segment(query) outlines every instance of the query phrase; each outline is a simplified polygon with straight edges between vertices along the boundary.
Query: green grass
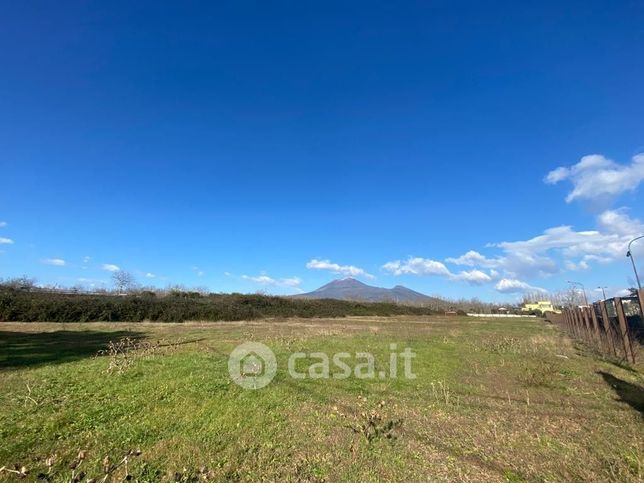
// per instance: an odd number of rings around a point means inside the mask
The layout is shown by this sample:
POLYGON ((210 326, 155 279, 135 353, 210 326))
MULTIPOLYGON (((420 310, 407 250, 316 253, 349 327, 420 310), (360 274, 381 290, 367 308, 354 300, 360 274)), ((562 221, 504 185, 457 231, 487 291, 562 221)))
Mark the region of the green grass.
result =
MULTIPOLYGON (((131 450, 140 449, 141 455, 129 457, 127 472, 137 481, 269 480, 314 481, 425 480, 448 481, 642 481, 644 393, 641 368, 624 367, 598 358, 540 319, 476 320, 457 317, 417 317, 371 318, 288 320, 258 322, 162 324, 3 324, 0 341, 0 466, 29 469, 29 480, 44 472, 51 481, 66 481, 81 471, 101 482, 105 457, 115 464, 131 450), (286 372, 286 360, 291 352, 373 352, 377 370, 386 369, 390 342, 418 353, 412 364, 417 379, 360 379, 294 380, 286 372), (230 381, 227 366, 228 353, 239 343, 249 340, 266 343, 277 354, 278 372, 272 384, 258 391, 245 390, 230 381), (130 354, 130 364, 121 371, 108 372, 111 356, 94 356, 110 342, 126 336, 153 345, 130 354), (87 454, 75 470, 69 469, 81 450, 87 454), (46 461, 52 456, 53 464, 49 470, 46 461)), ((109 481, 121 481, 127 471, 123 465, 113 472, 109 481)), ((14 477, 5 471, 0 478, 14 477)))

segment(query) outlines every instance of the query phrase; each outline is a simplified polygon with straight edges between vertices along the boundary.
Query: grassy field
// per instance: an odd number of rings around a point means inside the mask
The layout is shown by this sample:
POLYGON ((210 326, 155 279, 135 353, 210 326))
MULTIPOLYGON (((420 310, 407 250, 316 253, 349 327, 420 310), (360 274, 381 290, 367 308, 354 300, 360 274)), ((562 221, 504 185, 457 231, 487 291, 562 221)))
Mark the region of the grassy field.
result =
MULTIPOLYGON (((220 481, 224 480, 359 481, 383 480, 484 481, 641 481, 644 475, 644 396, 642 371, 598 358, 540 319, 472 319, 461 317, 342 318, 338 319, 295 319, 246 322, 163 324, 45 324, 2 323, 0 335, 0 465, 19 472, 24 465, 29 481, 41 476, 52 481, 69 481, 81 474, 102 482, 107 469, 109 481, 121 481, 128 473, 134 481, 220 481), (285 367, 291 352, 373 352, 377 371, 388 370, 389 344, 417 352, 412 366, 417 379, 291 379, 285 367), (246 390, 230 381, 227 356, 236 345, 247 340, 266 343, 277 355, 278 371, 272 383, 259 391, 246 390), (96 354, 123 337, 129 337, 133 348, 127 355, 96 354)), ((19 478, 5 470, 0 478, 19 478)))

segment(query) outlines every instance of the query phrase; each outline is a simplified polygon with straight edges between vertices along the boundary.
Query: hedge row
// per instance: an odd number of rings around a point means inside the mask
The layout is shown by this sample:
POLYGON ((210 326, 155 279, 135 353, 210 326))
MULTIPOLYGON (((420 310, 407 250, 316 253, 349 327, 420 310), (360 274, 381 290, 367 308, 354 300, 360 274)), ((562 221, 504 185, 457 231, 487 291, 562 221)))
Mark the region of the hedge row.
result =
POLYGON ((40 321, 63 322, 113 321, 158 321, 179 322, 189 320, 247 320, 274 317, 333 317, 356 316, 424 315, 432 313, 429 308, 407 306, 390 303, 364 303, 326 299, 320 300, 303 300, 261 295, 219 294, 204 295, 181 293, 160 297, 153 293, 132 295, 103 295, 71 294, 3 289, 0 293, 0 321, 16 321, 25 322, 40 321))

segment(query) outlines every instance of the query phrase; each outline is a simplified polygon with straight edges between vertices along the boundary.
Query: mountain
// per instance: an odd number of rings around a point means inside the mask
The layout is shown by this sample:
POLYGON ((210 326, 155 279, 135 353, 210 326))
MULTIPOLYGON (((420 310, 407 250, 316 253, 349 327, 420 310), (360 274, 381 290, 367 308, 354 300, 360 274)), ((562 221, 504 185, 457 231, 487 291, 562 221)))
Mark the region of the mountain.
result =
POLYGON ((325 298, 347 300, 380 302, 384 301, 409 304, 434 303, 440 300, 412 290, 403 286, 398 285, 390 289, 379 287, 371 286, 352 278, 346 278, 333 281, 311 292, 295 295, 294 298, 299 298, 320 299, 325 298))

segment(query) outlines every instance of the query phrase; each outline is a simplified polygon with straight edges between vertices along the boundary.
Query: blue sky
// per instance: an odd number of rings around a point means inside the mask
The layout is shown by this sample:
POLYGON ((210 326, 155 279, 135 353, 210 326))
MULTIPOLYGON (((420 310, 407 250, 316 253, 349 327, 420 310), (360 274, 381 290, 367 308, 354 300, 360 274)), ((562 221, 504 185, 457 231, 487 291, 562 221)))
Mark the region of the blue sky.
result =
MULTIPOLYGON (((615 292, 633 284, 632 270, 624 253, 629 237, 643 234, 644 124, 644 5, 640 2, 333 2, 69 2, 2 2, 0 42, 0 278, 29 274, 45 284, 110 285, 110 268, 128 269, 142 284, 201 286, 216 291, 291 293, 310 290, 337 277, 351 275, 378 286, 404 285, 426 293, 514 301, 524 290, 565 288, 567 279, 581 281, 589 288, 605 285, 615 292)), ((644 273, 644 248, 635 252, 644 273)))

